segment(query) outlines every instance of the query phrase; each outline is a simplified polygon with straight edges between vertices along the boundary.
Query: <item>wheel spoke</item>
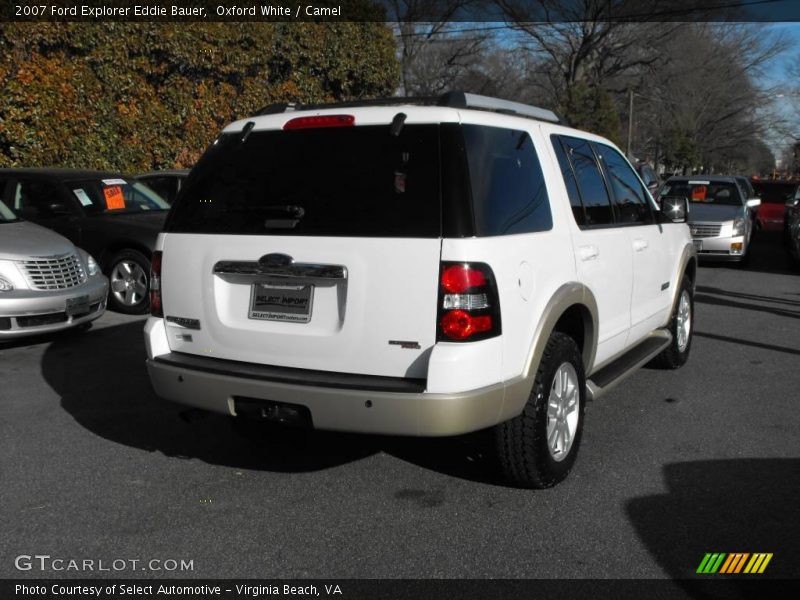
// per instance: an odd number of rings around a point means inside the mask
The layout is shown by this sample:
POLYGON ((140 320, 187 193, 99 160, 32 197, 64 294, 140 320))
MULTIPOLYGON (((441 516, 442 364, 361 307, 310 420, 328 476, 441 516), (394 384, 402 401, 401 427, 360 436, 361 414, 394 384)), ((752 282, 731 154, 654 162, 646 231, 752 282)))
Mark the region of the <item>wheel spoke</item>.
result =
POLYGON ((555 446, 559 432, 559 426, 558 422, 554 422, 552 429, 548 430, 548 444, 551 449, 555 448, 555 446))
POLYGON ((565 362, 559 366, 554 375, 547 407, 547 423, 546 428, 548 448, 554 460, 560 461, 569 455, 577 430, 580 419, 579 411, 580 399, 579 381, 575 369, 571 363, 565 362))
POLYGON ((120 279, 114 279, 111 283, 111 287, 113 291, 119 293, 124 292, 126 287, 124 280, 120 279))

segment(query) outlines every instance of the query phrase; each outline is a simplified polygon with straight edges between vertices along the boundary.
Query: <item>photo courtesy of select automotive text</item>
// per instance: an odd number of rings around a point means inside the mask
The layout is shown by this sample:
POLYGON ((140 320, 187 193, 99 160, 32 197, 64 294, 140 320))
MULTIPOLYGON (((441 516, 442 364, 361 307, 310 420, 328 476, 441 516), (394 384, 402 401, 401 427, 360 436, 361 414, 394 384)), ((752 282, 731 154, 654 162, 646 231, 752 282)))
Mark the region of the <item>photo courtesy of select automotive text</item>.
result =
POLYGON ((745 600, 800 597, 800 2, 788 0, 238 0, 0 0, 0 600, 146 599, 535 600, 745 600))

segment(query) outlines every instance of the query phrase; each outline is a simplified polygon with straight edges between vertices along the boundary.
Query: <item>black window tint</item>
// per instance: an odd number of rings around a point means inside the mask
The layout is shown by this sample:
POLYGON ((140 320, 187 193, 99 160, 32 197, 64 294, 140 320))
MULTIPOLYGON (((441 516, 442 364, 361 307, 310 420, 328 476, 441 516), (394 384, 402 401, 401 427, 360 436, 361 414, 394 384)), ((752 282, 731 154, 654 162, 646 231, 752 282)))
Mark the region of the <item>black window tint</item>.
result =
POLYGON ((530 136, 522 131, 475 125, 463 125, 464 135, 471 183, 476 232, 480 236, 501 235, 549 230, 553 225, 548 196, 540 164, 530 136))
POLYGON ((398 135, 392 135, 389 125, 270 131, 254 131, 243 140, 240 132, 225 134, 209 148, 186 181, 167 223, 167 231, 178 232, 275 235, 290 236, 440 237, 441 232, 439 145, 438 125, 405 125, 398 135))
POLYGON ((34 220, 38 218, 53 216, 55 208, 59 207, 63 209, 68 208, 65 204, 57 187, 48 181, 19 181, 15 187, 13 202, 13 207, 17 214, 23 218, 34 220))
POLYGON ((177 179, 170 177, 151 177, 147 178, 141 178, 140 181, 158 194, 161 198, 171 203, 174 199, 177 193, 177 179))
POLYGON ((617 211, 618 221, 623 224, 637 223, 642 224, 653 223, 653 215, 640 180, 621 154, 609 146, 602 144, 596 144, 597 151, 606 166, 608 176, 614 195, 617 211))
POLYGON ((558 136, 552 136, 551 139, 559 164, 560 169, 566 187, 575 221, 580 226, 585 225, 586 219, 584 210, 574 173, 560 139, 558 136))
POLYGON ((585 140, 569 137, 562 138, 577 177, 578 185, 585 209, 586 215, 586 225, 590 226, 612 224, 613 220, 612 208, 605 184, 594 154, 590 146, 585 140))

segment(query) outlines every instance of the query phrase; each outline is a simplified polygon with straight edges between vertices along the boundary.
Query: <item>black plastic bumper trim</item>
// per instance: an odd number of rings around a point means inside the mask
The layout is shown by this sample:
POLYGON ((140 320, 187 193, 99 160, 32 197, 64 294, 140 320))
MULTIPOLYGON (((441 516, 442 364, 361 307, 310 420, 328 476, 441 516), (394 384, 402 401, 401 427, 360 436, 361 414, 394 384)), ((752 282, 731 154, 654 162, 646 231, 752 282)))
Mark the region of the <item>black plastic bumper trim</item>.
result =
POLYGON ((420 393, 425 391, 426 383, 424 379, 401 378, 352 374, 255 364, 237 361, 195 356, 182 353, 172 352, 153 358, 154 363, 190 370, 195 370, 213 374, 311 387, 319 387, 401 393, 420 393))

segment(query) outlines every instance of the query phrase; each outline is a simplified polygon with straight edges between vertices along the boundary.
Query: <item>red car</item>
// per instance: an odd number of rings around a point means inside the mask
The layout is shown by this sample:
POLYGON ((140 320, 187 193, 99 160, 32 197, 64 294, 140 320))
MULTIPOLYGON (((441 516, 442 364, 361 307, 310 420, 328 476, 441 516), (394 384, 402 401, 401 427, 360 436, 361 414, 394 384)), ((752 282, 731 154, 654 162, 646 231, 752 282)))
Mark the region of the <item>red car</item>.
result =
POLYGON ((770 231, 784 231, 784 214, 786 201, 794 196, 799 184, 798 182, 782 180, 758 180, 752 182, 756 196, 761 198, 762 202, 757 212, 757 225, 760 229, 770 231))

